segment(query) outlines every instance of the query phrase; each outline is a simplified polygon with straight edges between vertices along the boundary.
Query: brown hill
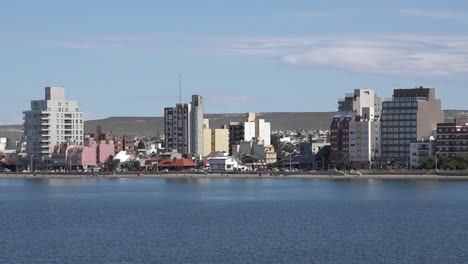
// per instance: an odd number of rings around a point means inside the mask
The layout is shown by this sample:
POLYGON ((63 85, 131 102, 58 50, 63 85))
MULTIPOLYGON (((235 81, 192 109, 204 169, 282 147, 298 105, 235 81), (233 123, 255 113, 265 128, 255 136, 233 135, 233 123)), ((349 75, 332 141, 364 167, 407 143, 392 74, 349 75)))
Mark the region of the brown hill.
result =
MULTIPOLYGON (((112 131, 118 135, 147 136, 155 136, 163 134, 163 117, 111 117, 106 119, 85 121, 85 132, 94 132, 97 125, 101 125, 104 131, 112 131)), ((329 127, 330 121, 335 112, 271 112, 267 113, 258 113, 257 117, 271 122, 272 130, 292 130, 303 129, 307 130, 326 129, 329 127)), ((224 124, 235 121, 239 121, 244 118, 245 114, 234 113, 232 114, 205 114, 205 117, 210 119, 210 127, 215 128, 219 127, 224 124)), ((23 131, 22 125, 9 125, 7 126, 0 126, 0 137, 6 137, 14 139, 18 139, 22 137, 23 131)), ((468 122, 468 110, 445 110, 446 115, 446 119, 456 119, 460 122, 468 122)))

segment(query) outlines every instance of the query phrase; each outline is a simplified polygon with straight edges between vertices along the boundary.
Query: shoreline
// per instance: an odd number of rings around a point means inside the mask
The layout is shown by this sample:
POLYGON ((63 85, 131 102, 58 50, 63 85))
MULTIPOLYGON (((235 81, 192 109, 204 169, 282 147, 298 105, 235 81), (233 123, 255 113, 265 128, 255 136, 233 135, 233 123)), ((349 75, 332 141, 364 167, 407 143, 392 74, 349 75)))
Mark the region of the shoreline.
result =
POLYGON ((308 175, 304 174, 272 175, 244 174, 223 174, 219 173, 207 174, 192 174, 188 173, 170 174, 146 174, 143 176, 138 176, 135 174, 126 174, 106 175, 108 174, 94 176, 92 175, 84 175, 50 174, 38 174, 34 175, 30 173, 25 173, 23 174, 0 174, 0 179, 82 179, 104 179, 127 178, 137 178, 146 179, 150 178, 159 179, 225 179, 231 178, 236 179, 317 179, 340 180, 421 180, 426 181, 430 180, 437 181, 468 181, 468 176, 447 176, 426 174, 422 175, 387 174, 377 175, 346 175, 342 174, 332 175, 308 175))

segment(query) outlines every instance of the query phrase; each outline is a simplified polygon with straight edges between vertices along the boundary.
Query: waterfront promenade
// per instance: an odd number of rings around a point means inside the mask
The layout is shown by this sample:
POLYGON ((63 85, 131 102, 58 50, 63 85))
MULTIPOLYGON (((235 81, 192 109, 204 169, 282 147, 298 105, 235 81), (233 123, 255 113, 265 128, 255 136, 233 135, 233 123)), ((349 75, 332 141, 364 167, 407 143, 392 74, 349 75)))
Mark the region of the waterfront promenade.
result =
POLYGON ((193 173, 182 173, 146 174, 140 177, 137 173, 101 174, 66 174, 24 173, 0 173, 0 178, 25 178, 32 179, 36 178, 53 179, 66 179, 89 178, 156 178, 179 179, 218 178, 227 178, 246 179, 250 178, 283 179, 318 179, 341 180, 428 180, 443 181, 447 180, 468 181, 468 175, 464 174, 458 175, 453 174, 449 175, 421 174, 365 174, 361 175, 353 174, 348 174, 340 172, 325 174, 296 174, 292 173, 288 174, 263 174, 231 173, 211 173, 207 174, 193 173))

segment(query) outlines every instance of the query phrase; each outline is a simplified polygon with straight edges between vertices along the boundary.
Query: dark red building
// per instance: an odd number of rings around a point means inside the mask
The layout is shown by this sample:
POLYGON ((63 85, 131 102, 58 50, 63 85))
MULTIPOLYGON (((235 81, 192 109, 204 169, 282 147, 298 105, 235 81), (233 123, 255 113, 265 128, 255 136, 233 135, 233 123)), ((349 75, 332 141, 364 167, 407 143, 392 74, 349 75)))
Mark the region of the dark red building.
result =
POLYGON ((330 128, 330 161, 335 167, 343 165, 339 163, 345 163, 349 156, 349 123, 352 121, 356 121, 357 113, 353 111, 345 111, 343 112, 338 112, 333 118, 330 128))

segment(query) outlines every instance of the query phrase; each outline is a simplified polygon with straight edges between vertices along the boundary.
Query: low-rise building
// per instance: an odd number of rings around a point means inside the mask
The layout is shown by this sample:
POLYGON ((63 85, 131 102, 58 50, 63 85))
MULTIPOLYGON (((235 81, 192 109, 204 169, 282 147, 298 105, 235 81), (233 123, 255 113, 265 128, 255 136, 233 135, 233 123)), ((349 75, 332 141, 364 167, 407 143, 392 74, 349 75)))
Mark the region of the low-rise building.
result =
POLYGON ((429 157, 434 155, 435 153, 435 138, 431 136, 432 137, 424 138, 421 140, 413 142, 410 143, 410 167, 413 168, 417 168, 423 161, 429 157))
POLYGON ((241 161, 232 156, 227 156, 227 154, 225 153, 218 153, 217 155, 208 159, 209 166, 211 171, 228 171, 245 170, 245 166, 243 166, 241 161))
POLYGON ((198 165, 192 161, 184 158, 180 158, 182 159, 167 159, 161 160, 158 164, 159 169, 165 169, 179 171, 194 168, 196 168, 198 165))
POLYGON ((0 138, 0 151, 5 151, 7 147, 7 138, 0 138))

